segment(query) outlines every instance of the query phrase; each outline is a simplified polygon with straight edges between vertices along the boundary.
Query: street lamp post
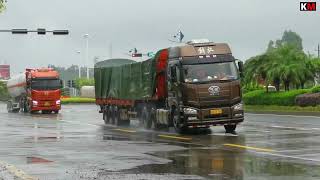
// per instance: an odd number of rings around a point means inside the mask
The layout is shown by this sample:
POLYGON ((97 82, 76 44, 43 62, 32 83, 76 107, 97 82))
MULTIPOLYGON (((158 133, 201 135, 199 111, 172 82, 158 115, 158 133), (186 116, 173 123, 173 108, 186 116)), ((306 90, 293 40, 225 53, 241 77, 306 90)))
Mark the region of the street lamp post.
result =
MULTIPOLYGON (((81 78, 81 64, 79 63, 78 67, 79 79, 81 78)), ((81 51, 77 51, 77 55, 78 53, 81 60, 80 53, 81 55, 81 51)))
POLYGON ((86 40, 86 64, 85 62, 86 66, 87 74, 87 79, 89 79, 89 34, 86 34, 83 36, 86 40))

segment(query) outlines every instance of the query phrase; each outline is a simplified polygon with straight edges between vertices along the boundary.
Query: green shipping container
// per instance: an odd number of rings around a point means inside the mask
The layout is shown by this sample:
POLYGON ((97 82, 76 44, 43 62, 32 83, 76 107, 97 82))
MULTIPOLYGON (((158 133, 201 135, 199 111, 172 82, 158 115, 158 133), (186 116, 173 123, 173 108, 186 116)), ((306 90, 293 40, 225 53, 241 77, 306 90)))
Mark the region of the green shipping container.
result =
POLYGON ((141 100, 150 98, 154 95, 156 73, 155 68, 155 58, 140 62, 127 59, 111 59, 99 62, 95 64, 94 71, 96 98, 98 99, 113 98, 117 99, 136 100, 141 100))

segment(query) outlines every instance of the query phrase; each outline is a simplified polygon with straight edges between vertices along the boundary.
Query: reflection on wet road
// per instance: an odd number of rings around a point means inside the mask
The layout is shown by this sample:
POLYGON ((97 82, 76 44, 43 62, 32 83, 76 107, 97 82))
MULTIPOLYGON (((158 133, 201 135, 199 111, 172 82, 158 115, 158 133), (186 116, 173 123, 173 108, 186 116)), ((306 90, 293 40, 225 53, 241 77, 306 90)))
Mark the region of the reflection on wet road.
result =
POLYGON ((0 103, 0 179, 83 179, 291 179, 320 179, 320 117, 246 114, 246 122, 239 126, 238 135, 225 134, 223 127, 213 127, 210 132, 206 130, 189 132, 192 134, 179 135, 170 130, 154 131, 140 129, 136 122, 130 127, 123 127, 105 126, 95 105, 64 105, 61 115, 48 115, 8 114, 5 110, 5 105, 0 103))

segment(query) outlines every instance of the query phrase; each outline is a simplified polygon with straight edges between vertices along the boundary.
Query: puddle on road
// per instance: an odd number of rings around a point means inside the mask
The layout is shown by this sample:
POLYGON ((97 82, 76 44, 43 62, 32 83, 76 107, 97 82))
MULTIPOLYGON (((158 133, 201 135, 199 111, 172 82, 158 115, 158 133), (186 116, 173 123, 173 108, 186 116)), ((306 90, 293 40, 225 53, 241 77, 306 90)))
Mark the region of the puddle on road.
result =
POLYGON ((49 163, 54 162, 43 158, 37 157, 27 157, 27 164, 31 164, 42 163, 49 163))
POLYGON ((109 140, 124 141, 128 141, 131 139, 128 137, 121 136, 107 135, 103 135, 103 140, 109 140))
POLYGON ((237 152, 217 149, 190 149, 188 150, 169 152, 162 152, 151 154, 155 156, 172 160, 172 162, 165 164, 144 165, 133 169, 121 171, 124 173, 134 173, 138 174, 142 173, 163 174, 172 173, 176 174, 197 175, 208 178, 227 179, 246 179, 250 177, 273 177, 275 176, 280 177, 282 176, 287 178, 291 176, 319 178, 320 180, 320 166, 311 166, 300 164, 296 164, 288 162, 272 160, 270 159, 254 156, 240 151, 237 152))

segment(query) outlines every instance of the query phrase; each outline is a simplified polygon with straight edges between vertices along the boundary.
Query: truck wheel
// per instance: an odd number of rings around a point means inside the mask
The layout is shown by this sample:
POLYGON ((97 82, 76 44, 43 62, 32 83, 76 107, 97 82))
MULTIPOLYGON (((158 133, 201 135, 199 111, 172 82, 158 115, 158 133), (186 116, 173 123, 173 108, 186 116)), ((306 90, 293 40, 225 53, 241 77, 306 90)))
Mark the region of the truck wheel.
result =
POLYGON ((237 126, 238 125, 224 125, 224 127, 226 131, 226 133, 234 133, 237 126))
POLYGON ((187 128, 181 123, 181 121, 180 112, 175 108, 173 108, 173 114, 172 112, 173 118, 172 116, 173 124, 174 128, 176 132, 180 134, 185 132, 187 128))
POLYGON ((150 114, 150 120, 152 124, 152 126, 151 124, 152 129, 156 130, 159 129, 159 124, 157 122, 156 113, 156 109, 151 108, 153 109, 149 110, 151 111, 150 114))
POLYGON ((25 102, 24 101, 23 108, 23 112, 25 113, 29 112, 28 106, 29 107, 27 103, 25 102))
POLYGON ((54 113, 57 114, 59 113, 59 110, 55 110, 54 113))
POLYGON ((113 124, 113 108, 114 107, 110 106, 108 108, 108 114, 109 118, 108 122, 111 124, 113 124))
POLYGON ((103 111, 103 119, 105 124, 108 124, 109 123, 108 119, 109 121, 108 114, 108 109, 104 110, 103 111))
POLYGON ((117 107, 115 107, 114 110, 114 124, 118 126, 121 124, 120 113, 120 109, 117 107))
POLYGON ((12 112, 12 103, 13 102, 9 101, 7 103, 7 110, 8 112, 12 112))
POLYGON ((42 114, 48 114, 52 112, 47 110, 42 110, 42 114))
POLYGON ((148 107, 144 107, 144 109, 142 111, 141 120, 140 120, 143 125, 145 129, 150 129, 152 124, 152 122, 150 118, 150 114, 147 108, 148 107))

